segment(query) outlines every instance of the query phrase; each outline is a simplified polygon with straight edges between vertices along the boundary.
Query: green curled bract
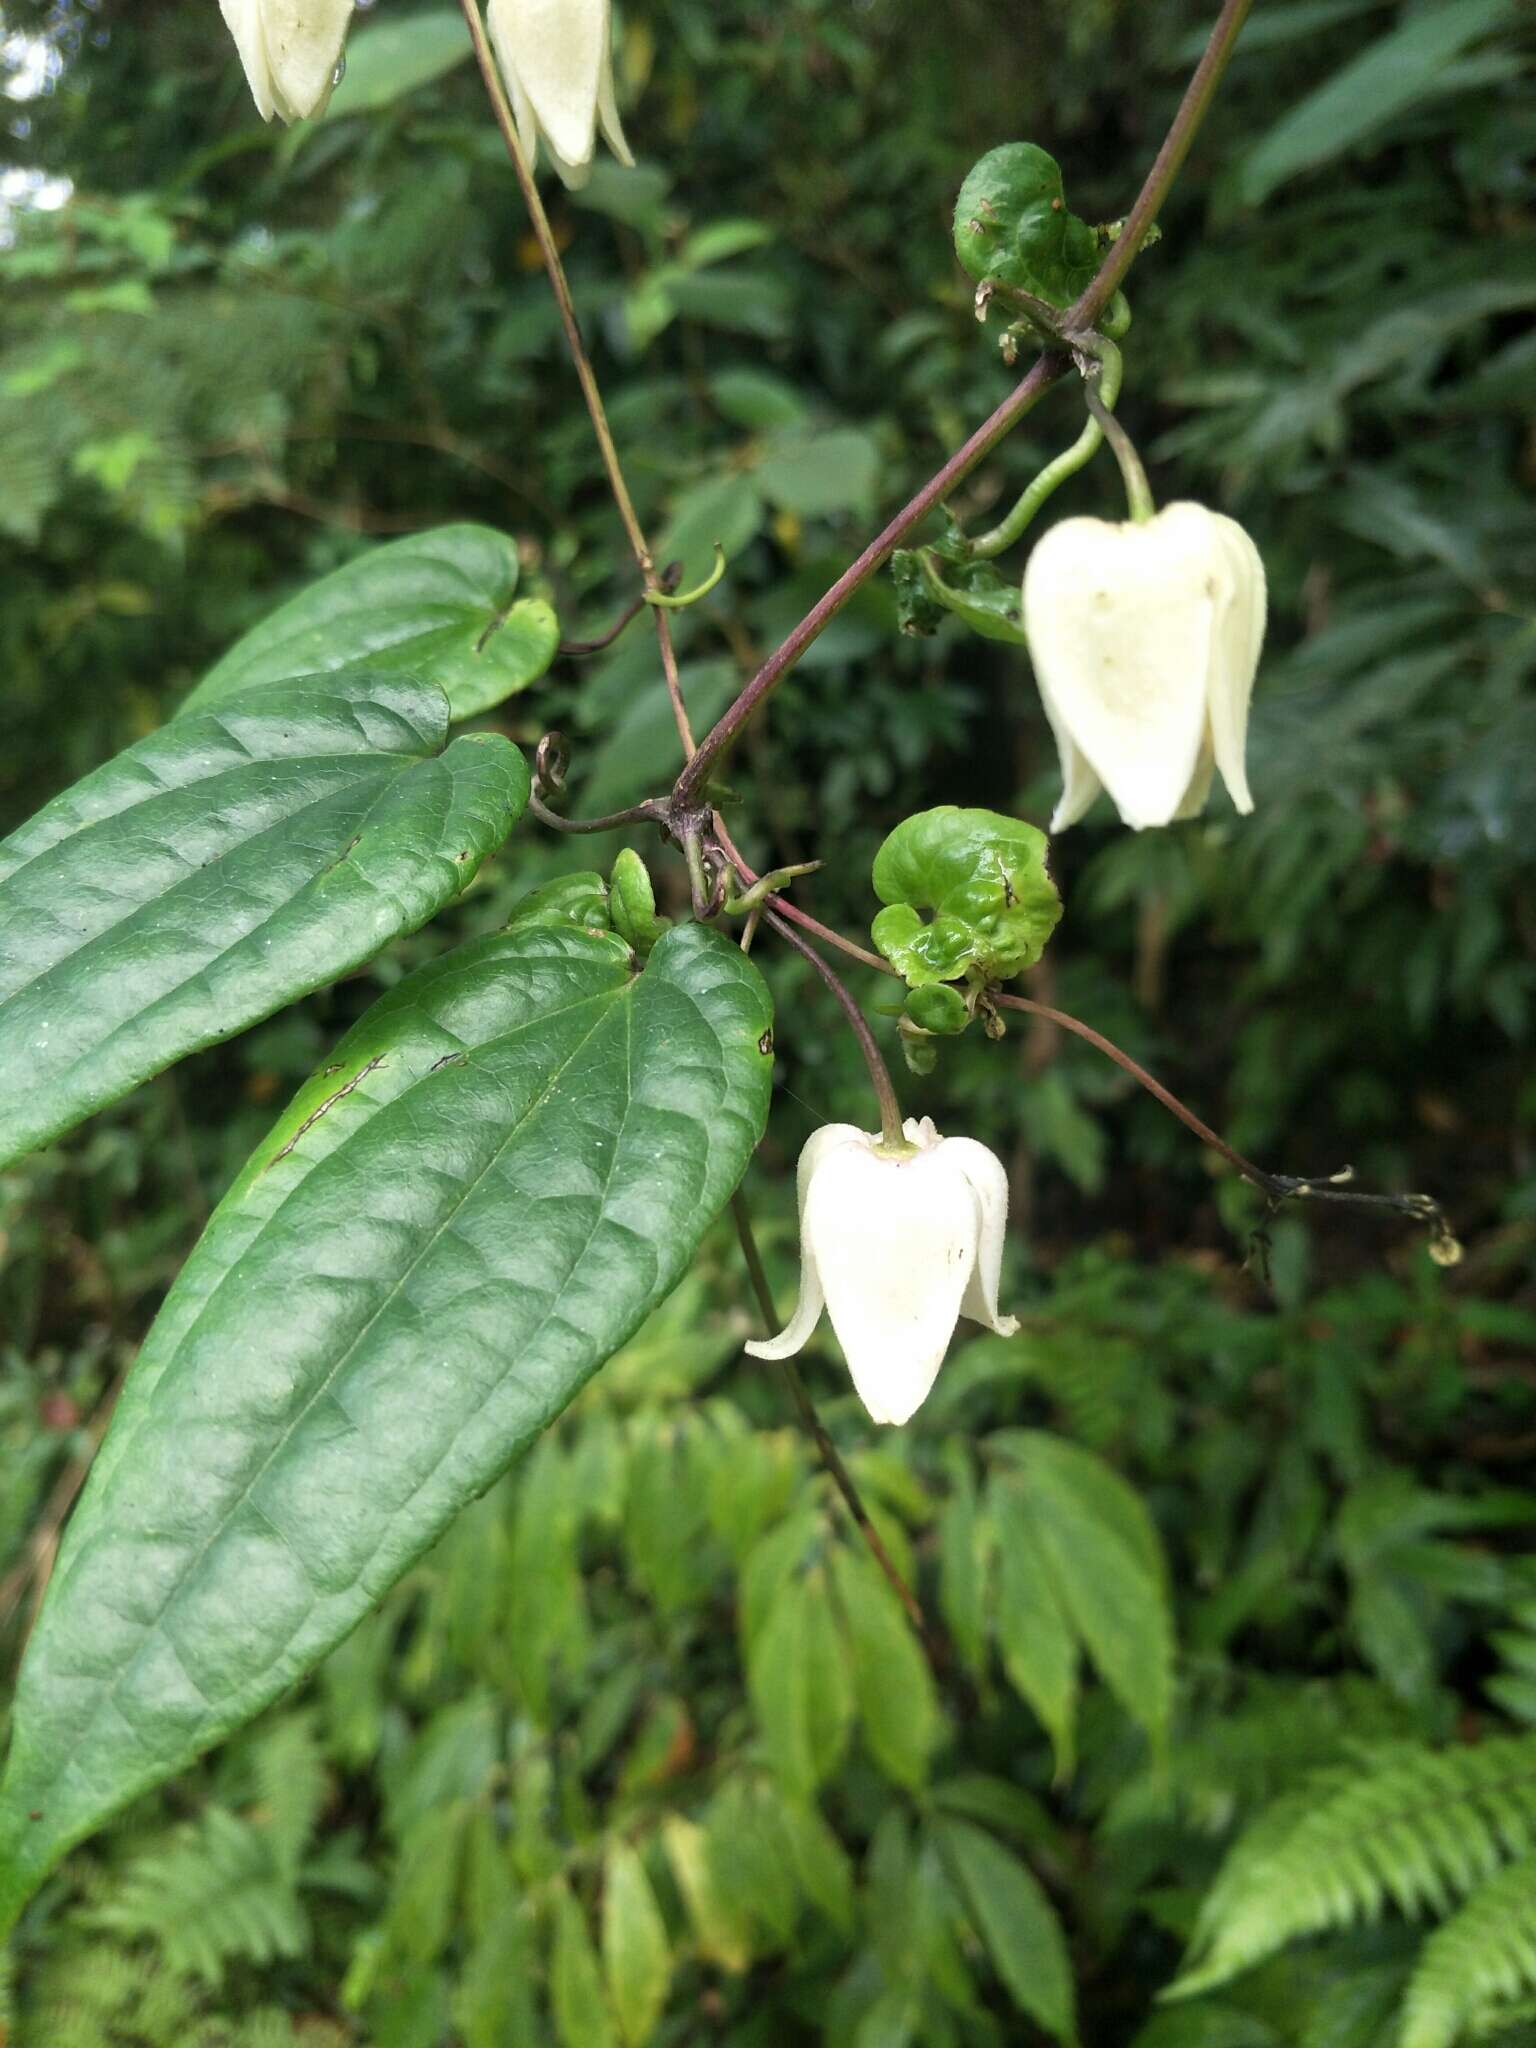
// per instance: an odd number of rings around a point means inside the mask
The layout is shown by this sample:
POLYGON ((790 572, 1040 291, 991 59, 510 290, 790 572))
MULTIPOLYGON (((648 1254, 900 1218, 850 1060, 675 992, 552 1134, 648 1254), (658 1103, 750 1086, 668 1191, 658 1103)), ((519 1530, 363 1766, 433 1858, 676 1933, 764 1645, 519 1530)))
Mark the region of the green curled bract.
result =
POLYGON ((948 983, 922 985, 909 990, 904 1007, 904 1013, 919 1030, 938 1035, 948 1036, 963 1033, 970 1021, 970 1009, 959 989, 948 983))
POLYGON ((1031 143, 1004 144, 983 156, 968 173, 957 198, 953 227, 954 247, 961 266, 974 281, 1021 290, 1061 308, 1070 305, 1090 283, 1100 260, 1099 241, 1092 228, 1067 208, 1060 167, 1048 152, 1031 143))
POLYGON ((640 855, 633 848, 623 848, 616 857, 610 875, 608 889, 608 907, 613 929, 641 958, 646 957, 665 931, 670 928, 671 919, 657 914, 653 887, 649 873, 640 855))
POLYGON ((608 890, 600 874, 592 871, 580 871, 559 876, 529 891, 515 902, 506 920, 506 929, 524 926, 567 926, 595 933, 607 933, 611 930, 608 890))
POLYGON ((1027 823, 986 810, 943 805, 908 818, 888 836, 877 853, 872 872, 874 890, 884 905, 871 926, 875 946, 912 988, 965 980, 987 984, 1012 978, 1039 959, 1061 915, 1061 900, 1048 872, 1046 835, 1027 823))

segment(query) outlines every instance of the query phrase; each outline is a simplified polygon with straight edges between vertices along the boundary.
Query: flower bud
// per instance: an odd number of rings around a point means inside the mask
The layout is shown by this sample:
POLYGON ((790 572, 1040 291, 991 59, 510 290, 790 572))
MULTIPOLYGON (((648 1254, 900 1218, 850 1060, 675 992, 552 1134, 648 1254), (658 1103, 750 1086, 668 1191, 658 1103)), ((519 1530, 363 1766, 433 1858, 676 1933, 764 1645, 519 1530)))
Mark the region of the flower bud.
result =
POLYGON ((1244 761, 1249 702, 1265 628, 1266 596, 1263 565, 1251 540, 1237 522, 1192 503, 1174 503, 1146 522, 1117 524, 1089 518, 1072 518, 1053 527, 1031 551, 1023 582, 1023 618, 1040 692, 1061 756, 1064 790, 1050 824, 1054 832, 1078 821, 1104 787, 1127 823, 1138 830, 1199 814, 1217 767, 1239 812, 1252 811, 1244 761))
POLYGON ((276 116, 288 124, 324 110, 338 75, 346 33, 354 12, 354 0, 220 0, 221 11, 235 42, 257 109, 264 121, 276 116))
POLYGON ((906 1423, 930 1391, 961 1314, 1006 1337, 1017 1331, 1017 1320, 998 1313, 997 1299, 1007 1210, 1007 1179, 1000 1161, 976 1140, 940 1137, 930 1119, 904 1123, 908 1148, 900 1153, 849 1124, 817 1130, 803 1149, 797 1170, 802 1266, 799 1300, 788 1327, 775 1339, 747 1344, 751 1356, 779 1360, 802 1350, 826 1307, 863 1403, 876 1423, 906 1423))
POLYGON ((489 0, 487 19, 492 42, 514 111, 521 145, 531 167, 535 160, 541 134, 559 175, 568 187, 580 187, 589 177, 598 128, 623 165, 632 165, 633 158, 620 125, 613 85, 610 0, 489 0))

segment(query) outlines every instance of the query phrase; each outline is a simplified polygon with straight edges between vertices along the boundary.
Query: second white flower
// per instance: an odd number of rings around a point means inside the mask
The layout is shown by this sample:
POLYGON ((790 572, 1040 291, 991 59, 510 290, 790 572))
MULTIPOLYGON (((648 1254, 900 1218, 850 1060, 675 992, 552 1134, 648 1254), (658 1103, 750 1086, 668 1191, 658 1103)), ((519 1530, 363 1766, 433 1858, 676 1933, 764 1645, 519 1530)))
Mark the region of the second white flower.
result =
POLYGON ((1045 534, 1029 556, 1023 583, 1023 620, 1042 700, 1057 742, 1065 785, 1050 826, 1058 831, 1080 820, 1103 787, 1128 825, 1140 829, 1199 814, 1218 768, 1238 811, 1253 810, 1244 764, 1249 703, 1265 629, 1266 591, 1263 564, 1249 536, 1237 522, 1194 503, 1175 503, 1145 522, 1117 524, 1085 517, 1062 521, 1045 534))

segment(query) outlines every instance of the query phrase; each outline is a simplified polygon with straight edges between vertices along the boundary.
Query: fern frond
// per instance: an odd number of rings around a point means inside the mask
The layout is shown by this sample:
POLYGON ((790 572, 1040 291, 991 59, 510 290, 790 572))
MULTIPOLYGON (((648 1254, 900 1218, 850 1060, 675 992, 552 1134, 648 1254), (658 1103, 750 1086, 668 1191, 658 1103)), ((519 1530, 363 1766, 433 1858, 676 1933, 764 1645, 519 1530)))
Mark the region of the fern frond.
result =
POLYGON ((1470 2042, 1489 2042, 1496 2048, 1532 2048, 1536 2041, 1536 1997, 1492 2010, 1475 2018, 1471 2023, 1465 2037, 1470 2042))
POLYGON ((1508 1626, 1490 1635, 1490 1644, 1499 1653, 1505 1668, 1487 1681, 1485 1689, 1489 1697, 1506 1713, 1516 1720, 1536 1726, 1536 1558, 1511 1561, 1505 1566, 1512 1594, 1507 1616, 1508 1626))
POLYGON ((328 1798, 329 1788, 324 1761, 310 1714, 289 1714, 265 1729, 250 1746, 249 1765, 258 1804, 250 1817, 266 1832, 280 1867, 289 1872, 298 1870, 328 1798))
POLYGON ((1473 1892, 1464 1905, 1426 1940, 1405 1997, 1399 2048, 1452 2048, 1470 2022, 1536 1988, 1536 1855, 1507 1866, 1473 1892))
POLYGON ((1166 1995, 1182 1996, 1220 1984, 1299 1937, 1379 1919, 1392 1906, 1405 1915, 1441 1913, 1512 1859, 1536 1851, 1536 1736, 1497 1738, 1479 1746, 1438 1752, 1404 1742, 1358 1753, 1354 1763, 1329 1767, 1267 1809, 1233 1848, 1203 1903, 1191 1949, 1190 1967, 1166 1995))
POLYGON ((1409 1733, 1409 1717, 1402 1704, 1375 1680, 1354 1673, 1338 1678, 1295 1681, 1252 1676, 1236 1701, 1226 1694, 1190 1716, 1166 1761, 1151 1762, 1118 1789, 1105 1810, 1104 1826, 1111 1832, 1177 1819, 1202 1835, 1219 1835, 1297 1783, 1366 1743, 1384 1743, 1409 1733))
POLYGON ((209 1807, 197 1824, 180 1831, 169 1846, 143 1853, 129 1864, 113 1895, 89 1915, 91 1924, 129 1936, 152 1939, 169 1968, 219 1983, 227 1961, 237 1958, 260 1962, 303 1955, 309 1941, 308 1923, 291 1874, 279 1866, 266 1834, 219 1807, 209 1807))

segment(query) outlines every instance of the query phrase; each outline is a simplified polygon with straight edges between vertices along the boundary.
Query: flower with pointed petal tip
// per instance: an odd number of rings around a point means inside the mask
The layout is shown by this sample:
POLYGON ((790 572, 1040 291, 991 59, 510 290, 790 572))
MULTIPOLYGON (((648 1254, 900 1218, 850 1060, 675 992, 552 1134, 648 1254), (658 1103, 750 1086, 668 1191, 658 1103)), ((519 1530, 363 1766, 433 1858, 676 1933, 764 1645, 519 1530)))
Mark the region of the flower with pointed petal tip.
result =
POLYGON ((906 1423, 930 1392, 961 1314, 1006 1337, 1017 1331, 1016 1319, 999 1315, 997 1300, 1008 1197, 1005 1170, 988 1148, 969 1138, 941 1138, 930 1119, 907 1120, 903 1128, 909 1149, 899 1154, 852 1125, 831 1125, 815 1132, 801 1152, 797 1171, 802 1267, 799 1299, 791 1321, 779 1337, 746 1345, 751 1356, 779 1360, 802 1350, 826 1307, 862 1402, 876 1423, 906 1423))
POLYGON ((1064 788, 1049 827, 1054 833, 1078 821, 1104 788, 1135 830, 1199 815, 1218 767, 1239 813, 1253 810, 1244 761, 1250 696, 1265 630, 1266 592, 1262 560, 1247 533, 1232 519, 1186 501, 1170 505, 1146 522, 1117 524, 1090 518, 1071 518, 1052 527, 1031 552, 1023 582, 1023 620, 1040 692, 1061 758, 1064 788))
POLYGON ((611 52, 611 0, 489 0, 487 25, 512 105, 522 146, 531 168, 541 134, 562 181, 571 188, 588 181, 598 128, 620 162, 629 167, 634 161, 620 124, 615 98, 611 52))
POLYGON ((346 33, 354 12, 354 0, 220 0, 221 11, 235 42, 259 114, 269 122, 275 115, 287 124, 323 111, 337 78, 346 33))

